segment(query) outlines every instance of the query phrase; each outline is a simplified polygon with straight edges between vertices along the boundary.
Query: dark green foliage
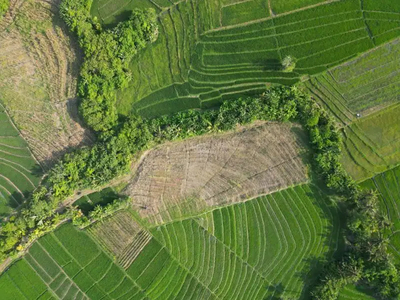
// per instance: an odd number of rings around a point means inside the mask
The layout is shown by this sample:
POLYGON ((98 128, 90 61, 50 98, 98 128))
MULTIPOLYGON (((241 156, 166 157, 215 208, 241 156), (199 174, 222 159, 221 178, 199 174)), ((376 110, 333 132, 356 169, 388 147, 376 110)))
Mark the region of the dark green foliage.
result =
POLYGON ((312 297, 315 299, 320 299, 333 300, 337 299, 342 288, 349 284, 359 281, 361 277, 362 273, 362 269, 363 265, 362 260, 356 258, 352 256, 344 256, 341 260, 328 264, 324 270, 326 274, 320 281, 314 290, 312 297))
POLYGON ((120 23, 111 30, 103 30, 97 19, 90 16, 91 1, 79 0, 64 0, 61 5, 60 12, 67 25, 77 34, 85 55, 85 60, 81 68, 80 79, 78 86, 78 93, 82 100, 80 107, 80 111, 87 124, 96 131, 107 131, 116 125, 118 117, 115 106, 117 89, 126 88, 132 78, 129 69, 129 63, 134 55, 147 44, 156 40, 158 32, 156 21, 156 15, 154 10, 141 11, 135 10, 127 21, 120 23))
POLYGON ((89 212, 87 217, 78 207, 73 206, 68 212, 71 216, 73 224, 77 226, 82 229, 97 221, 101 220, 117 211, 128 207, 132 199, 125 197, 127 198, 121 199, 117 199, 110 203, 104 206, 96 205, 94 209, 89 212))
POLYGON ((313 299, 336 299, 341 289, 348 284, 361 282, 374 291, 378 299, 396 299, 400 292, 400 275, 387 251, 388 240, 383 237, 383 232, 389 225, 388 221, 380 214, 378 207, 377 196, 373 193, 358 193, 346 199, 347 209, 347 224, 345 237, 346 243, 346 250, 341 260, 331 263, 325 270, 325 274, 315 288, 313 294, 313 299))
POLYGON ((0 0, 0 21, 2 17, 5 13, 6 13, 9 7, 10 1, 8 0, 0 0))

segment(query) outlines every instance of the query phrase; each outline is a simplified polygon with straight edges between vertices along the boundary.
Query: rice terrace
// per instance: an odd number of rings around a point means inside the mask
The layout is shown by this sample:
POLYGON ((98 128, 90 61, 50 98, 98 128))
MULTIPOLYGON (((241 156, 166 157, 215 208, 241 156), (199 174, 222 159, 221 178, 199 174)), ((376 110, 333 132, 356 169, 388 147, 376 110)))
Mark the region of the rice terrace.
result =
POLYGON ((293 300, 400 299, 400 0, 0 0, 0 300, 90 300, 179 300, 293 300))

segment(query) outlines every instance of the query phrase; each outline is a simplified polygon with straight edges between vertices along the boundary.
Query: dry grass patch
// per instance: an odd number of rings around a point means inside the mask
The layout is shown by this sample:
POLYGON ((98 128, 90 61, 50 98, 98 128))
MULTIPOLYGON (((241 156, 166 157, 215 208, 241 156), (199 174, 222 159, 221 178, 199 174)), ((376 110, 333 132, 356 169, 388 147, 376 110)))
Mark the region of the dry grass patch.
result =
POLYGON ((100 245, 116 258, 120 265, 127 269, 147 244, 150 241, 151 237, 150 233, 142 229, 142 228, 139 224, 135 222, 131 214, 126 211, 121 211, 101 222, 98 222, 91 226, 88 231, 100 245))
POLYGON ((76 107, 76 84, 79 71, 79 56, 76 51, 77 47, 74 42, 69 39, 66 28, 58 17, 58 11, 59 1, 43 1, 36 0, 22 2, 12 1, 12 10, 0 24, 0 97, 27 142, 35 155, 44 168, 50 167, 52 163, 70 148, 90 142, 90 134, 80 125, 76 107))
POLYGON ((245 129, 232 133, 191 139, 181 142, 165 144, 149 152, 140 165, 136 174, 123 192, 132 198, 140 216, 152 223, 160 224, 204 210, 210 207, 219 206, 244 201, 255 196, 269 193, 296 184, 307 181, 306 168, 301 157, 305 147, 302 132, 299 126, 287 124, 270 123, 245 129))

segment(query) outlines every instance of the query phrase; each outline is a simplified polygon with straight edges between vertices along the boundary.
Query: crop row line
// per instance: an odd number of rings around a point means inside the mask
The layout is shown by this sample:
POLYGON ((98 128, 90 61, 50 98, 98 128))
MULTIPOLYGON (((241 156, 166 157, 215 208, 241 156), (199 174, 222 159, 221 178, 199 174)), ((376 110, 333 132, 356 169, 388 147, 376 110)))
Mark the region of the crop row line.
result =
MULTIPOLYGON (((230 44, 235 42, 250 41, 269 38, 272 37, 276 38, 277 37, 287 35, 295 34, 300 32, 304 32, 315 29, 320 29, 322 28, 332 26, 330 25, 342 24, 346 22, 350 22, 360 20, 363 18, 354 18, 352 19, 348 19, 348 20, 329 23, 328 23, 321 25, 303 28, 296 30, 284 32, 279 33, 275 30, 275 34, 257 36, 243 39, 239 39, 224 41, 200 41, 200 43, 205 44, 230 44)), ((277 29, 275 28, 279 26, 275 26, 275 25, 270 28, 272 29, 277 29)), ((262 30, 257 30, 259 31, 251 31, 255 33, 260 31, 262 30)), ((358 30, 361 29, 365 29, 360 27, 358 30)), ((283 48, 281 47, 276 47, 279 48, 283 48)), ((325 38, 320 38, 323 39, 325 38)))

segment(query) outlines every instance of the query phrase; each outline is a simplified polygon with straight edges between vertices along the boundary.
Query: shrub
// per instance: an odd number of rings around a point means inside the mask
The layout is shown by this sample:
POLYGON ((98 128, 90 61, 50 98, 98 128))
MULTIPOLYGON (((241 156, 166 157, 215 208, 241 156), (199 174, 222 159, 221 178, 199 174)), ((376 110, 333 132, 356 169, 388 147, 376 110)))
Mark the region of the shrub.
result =
POLYGON ((1 20, 3 16, 7 11, 9 7, 9 0, 0 0, 0 20, 1 20))
POLYGON ((293 56, 287 55, 282 61, 282 70, 285 72, 293 72, 296 66, 296 60, 293 56))

